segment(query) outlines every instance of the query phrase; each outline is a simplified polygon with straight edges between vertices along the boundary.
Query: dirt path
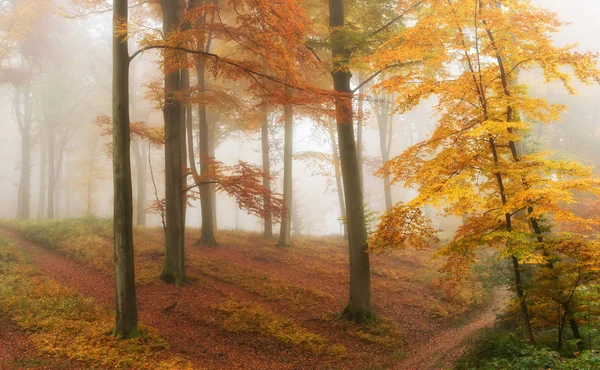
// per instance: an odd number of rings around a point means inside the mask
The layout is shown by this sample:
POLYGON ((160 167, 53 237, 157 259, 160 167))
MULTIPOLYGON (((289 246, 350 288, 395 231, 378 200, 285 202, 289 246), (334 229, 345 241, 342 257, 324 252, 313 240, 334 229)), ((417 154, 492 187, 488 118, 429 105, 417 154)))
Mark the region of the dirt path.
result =
POLYGON ((483 329, 492 326, 496 318, 497 314, 501 313, 509 298, 509 292, 503 289, 497 289, 493 295, 493 303, 466 325, 461 327, 445 331, 421 347, 416 349, 407 359, 397 364, 396 369, 413 370, 450 369, 456 361, 463 353, 466 348, 466 340, 474 336, 483 329))

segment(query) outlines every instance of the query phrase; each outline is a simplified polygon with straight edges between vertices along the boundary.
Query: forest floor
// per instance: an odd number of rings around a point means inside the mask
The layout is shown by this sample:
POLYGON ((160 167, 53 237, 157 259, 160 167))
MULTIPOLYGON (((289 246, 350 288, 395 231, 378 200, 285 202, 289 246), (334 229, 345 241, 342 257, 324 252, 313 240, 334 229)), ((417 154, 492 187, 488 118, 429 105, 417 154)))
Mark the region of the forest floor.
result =
POLYGON ((142 337, 118 342, 110 334, 114 311, 114 292, 112 274, 112 234, 110 221, 87 219, 68 221, 16 223, 0 223, 0 328, 0 369, 99 369, 122 368, 145 369, 426 369, 449 368, 463 350, 466 340, 493 322, 496 313, 506 301, 506 292, 495 292, 492 300, 474 281, 459 285, 442 283, 437 268, 440 262, 432 259, 432 251, 409 251, 372 256, 373 306, 380 319, 363 325, 350 324, 338 317, 348 299, 347 244, 339 238, 296 237, 290 249, 275 248, 275 240, 263 240, 257 233, 218 232, 219 247, 196 246, 197 230, 189 230, 186 247, 188 283, 178 287, 164 284, 157 278, 161 271, 164 239, 162 229, 140 228, 135 232, 137 298, 142 337))

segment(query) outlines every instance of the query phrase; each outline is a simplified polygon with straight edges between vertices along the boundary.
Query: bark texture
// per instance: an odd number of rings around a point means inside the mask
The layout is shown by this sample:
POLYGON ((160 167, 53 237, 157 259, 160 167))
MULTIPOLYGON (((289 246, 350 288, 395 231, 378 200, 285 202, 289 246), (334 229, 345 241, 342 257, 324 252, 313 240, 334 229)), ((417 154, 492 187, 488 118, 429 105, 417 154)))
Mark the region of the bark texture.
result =
MULTIPOLYGON (((127 338, 138 335, 138 323, 134 271, 133 238, 133 204, 130 157, 129 86, 129 62, 128 43, 113 30, 113 165, 114 187, 114 257, 116 308, 115 335, 123 338, 127 338)), ((113 10, 113 21, 115 30, 128 20, 128 7, 127 0, 115 0, 113 10)))
MULTIPOLYGON (((293 116, 292 105, 289 103, 284 106, 285 131, 284 146, 284 167, 283 190, 283 213, 281 221, 279 239, 276 246, 286 248, 291 246, 291 228, 293 187, 292 178, 293 154, 293 116)), ((286 90, 286 96, 291 98, 291 91, 286 90)))
POLYGON ((338 95, 335 102, 339 149, 343 180, 347 215, 350 267, 350 290, 349 301, 344 313, 347 318, 359 322, 366 320, 373 316, 371 301, 370 266, 370 260, 367 252, 366 231, 363 198, 353 125, 352 91, 350 86, 351 74, 346 65, 350 57, 350 51, 346 44, 346 36, 341 28, 345 23, 343 0, 329 0, 330 26, 333 31, 331 35, 332 55, 334 62, 332 73, 334 87, 338 95))
MULTIPOLYGON (((163 109, 165 138, 165 176, 167 180, 165 186, 165 196, 166 204, 165 209, 166 217, 165 258, 161 277, 166 283, 175 284, 182 284, 186 278, 184 266, 184 216, 183 175, 181 124, 182 115, 181 102, 173 96, 181 89, 181 70, 165 72, 165 100, 163 109)), ((182 9, 178 1, 162 0, 163 20, 163 33, 168 37, 177 27, 181 18, 182 9)), ((173 57, 174 50, 165 50, 165 65, 169 65, 173 57)))
MULTIPOLYGON (((264 106, 264 115, 261 130, 262 165, 263 169, 263 186, 270 195, 271 187, 270 151, 269 138, 269 131, 268 108, 265 101, 264 106)), ((264 229, 263 236, 270 239, 273 235, 273 226, 272 215, 268 206, 271 200, 269 195, 267 195, 264 200, 264 229)))

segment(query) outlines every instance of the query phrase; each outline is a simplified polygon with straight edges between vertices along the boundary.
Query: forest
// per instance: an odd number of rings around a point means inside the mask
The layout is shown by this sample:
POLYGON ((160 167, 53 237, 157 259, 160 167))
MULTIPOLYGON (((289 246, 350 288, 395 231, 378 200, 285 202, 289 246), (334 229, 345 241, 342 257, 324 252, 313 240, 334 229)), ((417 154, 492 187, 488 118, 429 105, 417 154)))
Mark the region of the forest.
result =
POLYGON ((8 369, 600 369, 600 76, 599 1, 593 0, 397 0, 0 0, 0 368, 8 369))

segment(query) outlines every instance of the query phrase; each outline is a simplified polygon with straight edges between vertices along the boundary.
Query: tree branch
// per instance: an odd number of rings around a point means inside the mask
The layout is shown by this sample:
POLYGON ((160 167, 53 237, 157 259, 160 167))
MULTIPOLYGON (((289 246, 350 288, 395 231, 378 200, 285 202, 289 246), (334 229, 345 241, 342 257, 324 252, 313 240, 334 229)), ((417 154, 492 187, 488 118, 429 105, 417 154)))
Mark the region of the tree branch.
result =
POLYGON ((392 25, 401 19, 411 10, 422 4, 426 0, 420 0, 415 3, 407 9, 405 9, 398 15, 376 30, 369 34, 369 37, 374 36, 384 31, 390 27, 392 25))

